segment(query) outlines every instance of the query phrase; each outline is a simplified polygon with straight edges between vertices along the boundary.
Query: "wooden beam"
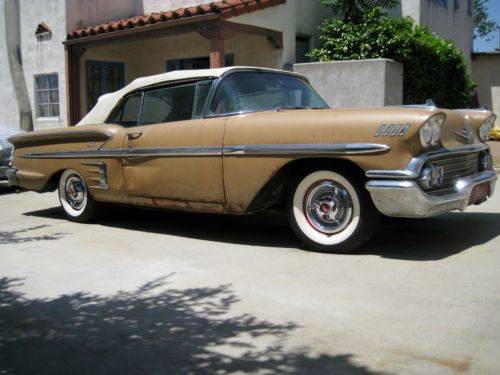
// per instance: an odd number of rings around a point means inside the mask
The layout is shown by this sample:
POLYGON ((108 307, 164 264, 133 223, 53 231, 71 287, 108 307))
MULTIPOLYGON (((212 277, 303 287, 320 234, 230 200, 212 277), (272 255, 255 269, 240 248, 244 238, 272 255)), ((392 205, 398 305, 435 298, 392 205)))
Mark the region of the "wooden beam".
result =
POLYGON ((66 95, 67 117, 67 125, 70 126, 72 125, 73 113, 73 107, 71 91, 72 85, 71 61, 71 48, 69 45, 65 45, 65 65, 66 95))
POLYGON ((225 55, 224 40, 221 36, 217 36, 209 39, 210 45, 210 68, 220 68, 225 66, 225 55))
POLYGON ((86 49, 78 48, 73 47, 75 46, 65 45, 66 53, 66 86, 67 106, 68 126, 72 126, 79 122, 81 118, 80 101, 80 58, 86 49))

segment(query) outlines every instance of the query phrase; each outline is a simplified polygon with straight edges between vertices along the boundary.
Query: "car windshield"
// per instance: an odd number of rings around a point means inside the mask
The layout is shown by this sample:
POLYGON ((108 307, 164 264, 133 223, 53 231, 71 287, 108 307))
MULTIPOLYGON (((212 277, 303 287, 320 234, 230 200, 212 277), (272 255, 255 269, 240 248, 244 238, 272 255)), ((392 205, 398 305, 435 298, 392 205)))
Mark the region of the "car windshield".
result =
POLYGON ((319 109, 328 108, 328 106, 324 101, 305 80, 295 76, 287 74, 260 72, 241 72, 231 74, 223 80, 214 100, 211 107, 211 114, 216 115, 241 113, 277 109, 289 109, 308 108, 319 109))

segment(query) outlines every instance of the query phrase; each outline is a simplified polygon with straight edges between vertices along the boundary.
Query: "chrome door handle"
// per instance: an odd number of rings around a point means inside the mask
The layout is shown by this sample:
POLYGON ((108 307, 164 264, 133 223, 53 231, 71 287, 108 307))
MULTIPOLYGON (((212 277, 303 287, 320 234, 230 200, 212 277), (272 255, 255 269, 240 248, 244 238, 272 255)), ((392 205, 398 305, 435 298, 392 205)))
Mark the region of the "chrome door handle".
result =
POLYGON ((128 133, 127 132, 128 140, 134 140, 139 138, 142 134, 142 132, 139 132, 135 133, 128 133))

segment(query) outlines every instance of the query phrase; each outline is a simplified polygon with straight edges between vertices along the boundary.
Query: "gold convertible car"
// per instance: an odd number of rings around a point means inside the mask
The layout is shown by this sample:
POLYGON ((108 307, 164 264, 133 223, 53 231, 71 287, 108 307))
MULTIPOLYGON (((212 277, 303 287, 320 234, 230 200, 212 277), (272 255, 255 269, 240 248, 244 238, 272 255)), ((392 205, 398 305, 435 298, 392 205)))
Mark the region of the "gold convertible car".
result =
POLYGON ((491 112, 480 110, 447 110, 429 106, 403 106, 363 109, 330 109, 303 76, 290 72, 257 68, 235 67, 210 70, 178 71, 137 79, 119 91, 102 96, 89 114, 76 127, 27 133, 10 137, 14 152, 12 164, 6 171, 11 184, 40 192, 58 190, 61 206, 69 220, 85 222, 96 218, 105 202, 166 209, 239 215, 260 211, 274 205, 286 205, 291 226, 299 238, 311 249, 330 252, 346 252, 360 247, 374 232, 381 213, 393 217, 424 218, 481 203, 492 195, 496 178, 488 146, 484 142, 489 136, 495 117, 491 112))

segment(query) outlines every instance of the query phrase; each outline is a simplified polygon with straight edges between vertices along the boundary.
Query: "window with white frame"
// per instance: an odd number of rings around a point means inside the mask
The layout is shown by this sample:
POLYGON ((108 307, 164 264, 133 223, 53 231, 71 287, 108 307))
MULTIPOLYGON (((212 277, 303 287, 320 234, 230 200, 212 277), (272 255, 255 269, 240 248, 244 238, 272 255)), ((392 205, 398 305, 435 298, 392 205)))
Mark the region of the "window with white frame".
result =
POLYGON ((37 117, 56 117, 60 115, 59 102, 58 75, 56 74, 47 74, 45 75, 41 75, 35 76, 35 95, 36 111, 37 117))

